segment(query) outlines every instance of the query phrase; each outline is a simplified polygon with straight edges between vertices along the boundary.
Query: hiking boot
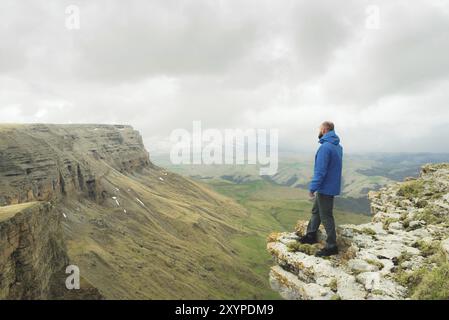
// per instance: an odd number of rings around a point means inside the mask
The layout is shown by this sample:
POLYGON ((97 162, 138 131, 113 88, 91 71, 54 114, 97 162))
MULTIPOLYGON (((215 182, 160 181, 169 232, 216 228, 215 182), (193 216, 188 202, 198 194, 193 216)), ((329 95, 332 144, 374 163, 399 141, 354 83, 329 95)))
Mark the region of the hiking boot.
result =
POLYGON ((326 257, 339 254, 338 253, 338 247, 334 246, 336 247, 328 248, 324 248, 318 251, 315 256, 318 257, 326 257))
POLYGON ((300 243, 305 244, 314 244, 318 242, 317 239, 316 234, 307 234, 303 236, 299 239, 299 241, 300 243))

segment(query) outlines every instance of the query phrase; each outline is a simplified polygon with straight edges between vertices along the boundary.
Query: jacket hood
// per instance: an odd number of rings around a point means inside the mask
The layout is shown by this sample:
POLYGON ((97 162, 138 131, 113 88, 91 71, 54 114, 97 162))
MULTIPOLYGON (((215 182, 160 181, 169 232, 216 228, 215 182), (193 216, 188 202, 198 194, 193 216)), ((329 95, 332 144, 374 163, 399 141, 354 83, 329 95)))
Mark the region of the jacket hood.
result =
POLYGON ((334 144, 334 145, 338 145, 340 143, 340 139, 336 134, 334 130, 332 130, 328 132, 319 140, 319 143, 323 144, 324 142, 328 142, 334 144))

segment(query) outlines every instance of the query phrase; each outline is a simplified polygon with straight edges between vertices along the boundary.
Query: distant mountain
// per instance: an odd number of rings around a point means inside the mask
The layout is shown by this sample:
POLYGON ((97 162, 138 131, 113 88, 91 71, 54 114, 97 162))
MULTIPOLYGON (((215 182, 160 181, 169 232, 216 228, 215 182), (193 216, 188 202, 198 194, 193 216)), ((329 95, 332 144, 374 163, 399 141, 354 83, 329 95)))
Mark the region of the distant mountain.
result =
MULTIPOLYGON (((336 206, 343 211, 357 212, 368 214, 370 210, 367 195, 369 191, 377 190, 394 181, 400 181, 407 177, 416 177, 421 166, 427 163, 435 163, 449 161, 449 153, 443 154, 421 153, 373 153, 371 154, 349 154, 345 155, 344 163, 342 195, 336 199, 336 206)), ((153 158, 155 162, 176 172, 206 182, 212 182, 216 180, 224 180, 239 184, 265 180, 280 185, 294 188, 307 189, 313 172, 313 164, 314 158, 313 154, 305 155, 294 155, 290 153, 280 155, 278 172, 273 176, 259 176, 259 167, 255 165, 171 165, 168 155, 160 155, 153 158)))
POLYGON ((374 153, 370 154, 352 156, 361 160, 374 160, 376 163, 370 168, 357 170, 362 174, 368 176, 382 176, 395 181, 402 181, 407 177, 416 177, 419 173, 422 165, 430 163, 440 163, 449 161, 449 153, 440 153, 442 154, 434 153, 374 153))

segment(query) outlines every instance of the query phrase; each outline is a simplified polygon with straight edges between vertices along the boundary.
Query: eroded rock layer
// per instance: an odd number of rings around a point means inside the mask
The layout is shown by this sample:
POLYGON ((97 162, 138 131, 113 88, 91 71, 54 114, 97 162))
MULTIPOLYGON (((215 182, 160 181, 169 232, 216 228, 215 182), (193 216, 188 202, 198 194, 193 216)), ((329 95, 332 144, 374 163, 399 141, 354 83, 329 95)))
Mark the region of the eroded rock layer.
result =
POLYGON ((18 126, 12 125, 3 125, 0 129, 0 191, 0 205, 5 205, 40 200, 47 201, 55 196, 62 195, 80 193, 94 200, 101 201, 102 197, 99 181, 111 168, 124 172, 131 172, 136 171, 151 164, 147 152, 144 148, 140 134, 130 126, 116 125, 65 125, 31 124, 18 126))

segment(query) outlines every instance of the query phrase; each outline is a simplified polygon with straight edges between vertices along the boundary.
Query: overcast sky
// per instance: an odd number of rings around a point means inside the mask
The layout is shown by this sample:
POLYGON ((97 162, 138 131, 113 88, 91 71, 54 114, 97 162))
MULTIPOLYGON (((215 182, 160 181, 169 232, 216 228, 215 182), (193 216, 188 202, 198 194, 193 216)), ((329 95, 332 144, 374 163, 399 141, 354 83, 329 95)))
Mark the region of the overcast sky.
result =
POLYGON ((311 151, 316 148, 317 127, 322 120, 333 120, 347 152, 382 151, 420 151, 449 152, 449 1, 438 0, 386 1, 347 0, 343 1, 223 0, 163 0, 121 1, 1 0, 0 5, 0 122, 91 123, 129 123, 141 132, 150 153, 163 149, 172 130, 179 128, 191 129, 193 120, 201 120, 204 128, 279 128, 281 150, 311 151), (76 4, 80 10, 80 30, 66 28, 66 6, 76 4), (376 28, 376 7, 380 16, 376 28))

